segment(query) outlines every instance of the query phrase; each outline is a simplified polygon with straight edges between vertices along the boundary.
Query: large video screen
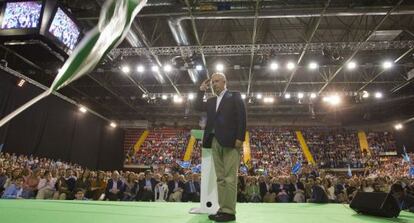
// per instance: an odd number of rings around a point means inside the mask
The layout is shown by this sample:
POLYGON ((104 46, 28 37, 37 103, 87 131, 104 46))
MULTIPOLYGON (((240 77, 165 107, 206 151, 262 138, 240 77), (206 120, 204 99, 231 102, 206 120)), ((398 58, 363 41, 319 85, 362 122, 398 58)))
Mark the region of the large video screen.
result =
POLYGON ((58 39, 67 47, 72 50, 73 50, 78 42, 79 38, 80 32, 79 28, 71 18, 60 8, 58 8, 56 13, 52 21, 50 28, 49 27, 49 32, 58 39))
POLYGON ((21 29, 38 28, 40 21, 40 17, 41 13, 42 5, 40 1, 25 1, 23 2, 7 2, 6 4, 4 16, 1 26, 2 29, 21 29))

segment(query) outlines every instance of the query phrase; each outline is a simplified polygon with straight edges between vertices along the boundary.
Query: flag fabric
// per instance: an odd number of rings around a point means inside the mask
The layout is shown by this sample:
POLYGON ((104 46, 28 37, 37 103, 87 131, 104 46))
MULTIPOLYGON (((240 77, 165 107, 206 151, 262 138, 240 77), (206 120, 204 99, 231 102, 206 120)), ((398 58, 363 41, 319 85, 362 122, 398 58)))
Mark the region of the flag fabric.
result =
POLYGON ((201 173, 201 164, 198 164, 198 165, 192 168, 192 172, 195 173, 201 173))
POLYGON ((248 167, 245 165, 241 165, 240 168, 240 172, 246 174, 248 173, 248 167))
POLYGON ((190 161, 182 161, 178 160, 176 161, 177 163, 180 167, 185 168, 185 169, 190 167, 191 163, 190 161))
POLYGON ((414 176, 414 166, 411 166, 409 170, 409 175, 412 179, 414 176))
POLYGON ((409 155, 407 154, 405 146, 403 146, 403 153, 405 154, 402 154, 403 160, 404 161, 408 163, 412 163, 411 162, 409 155))
POLYGON ((294 174, 296 174, 300 171, 301 167, 301 163, 299 162, 297 162, 292 168, 291 172, 294 174))
POLYGON ((102 58, 105 55, 112 49, 119 45, 128 33, 133 20, 140 10, 144 7, 146 0, 107 0, 102 7, 98 24, 95 28, 88 32, 66 61, 58 73, 50 88, 38 96, 28 102, 7 116, 0 120, 0 127, 9 121, 23 111, 37 102, 93 70, 102 58))
POLYGON ((348 163, 348 168, 347 175, 350 177, 352 177, 352 172, 349 164, 348 163))

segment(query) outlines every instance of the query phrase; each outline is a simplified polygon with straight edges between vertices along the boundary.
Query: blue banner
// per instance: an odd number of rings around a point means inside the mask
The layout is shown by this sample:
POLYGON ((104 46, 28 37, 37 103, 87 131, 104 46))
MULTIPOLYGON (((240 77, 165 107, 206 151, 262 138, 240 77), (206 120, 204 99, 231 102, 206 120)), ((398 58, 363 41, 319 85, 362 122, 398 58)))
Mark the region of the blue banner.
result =
POLYGON ((247 166, 243 165, 241 166, 240 167, 240 172, 244 173, 245 174, 249 173, 248 172, 248 170, 247 166))
POLYGON ((195 173, 201 173, 201 164, 198 165, 192 168, 192 172, 195 173))
POLYGON ((300 171, 301 167, 301 164, 302 163, 298 162, 292 167, 292 173, 295 174, 296 174, 300 171))
POLYGON ((191 164, 191 162, 189 161, 180 161, 178 160, 176 161, 178 165, 179 164, 182 168, 189 168, 191 164))
POLYGON ((409 170, 409 173, 410 177, 414 177, 414 166, 411 166, 409 170))

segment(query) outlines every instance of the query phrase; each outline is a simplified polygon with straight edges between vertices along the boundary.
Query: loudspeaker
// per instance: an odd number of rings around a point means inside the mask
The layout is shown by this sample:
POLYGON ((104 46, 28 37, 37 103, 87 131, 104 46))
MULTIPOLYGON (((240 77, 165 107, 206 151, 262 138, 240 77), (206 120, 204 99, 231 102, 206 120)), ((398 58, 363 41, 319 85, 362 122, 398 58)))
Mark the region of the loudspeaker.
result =
POLYGON ((377 216, 387 217, 391 218, 392 217, 398 217, 400 212, 400 208, 396 199, 392 195, 388 193, 376 192, 357 192, 357 193, 349 206, 358 213, 377 216))

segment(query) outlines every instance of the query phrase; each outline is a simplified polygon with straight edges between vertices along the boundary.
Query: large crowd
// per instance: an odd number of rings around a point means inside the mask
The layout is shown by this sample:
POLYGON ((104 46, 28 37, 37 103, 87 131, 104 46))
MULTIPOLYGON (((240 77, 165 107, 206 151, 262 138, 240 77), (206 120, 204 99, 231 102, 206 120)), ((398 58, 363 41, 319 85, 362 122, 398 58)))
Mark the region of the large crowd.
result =
MULTIPOLYGON (((128 171, 94 171, 83 168, 79 165, 45 158, 39 158, 31 156, 0 153, 0 196, 4 199, 31 199, 94 200, 133 201, 177 202, 198 202, 200 198, 200 174, 191 172, 189 168, 185 169, 175 164, 159 166, 159 168, 137 173, 128 171)), ((409 164, 398 157, 389 157, 380 161, 374 166, 364 168, 364 171, 347 175, 328 172, 315 166, 304 164, 298 174, 283 173, 276 169, 270 171, 266 173, 239 173, 238 188, 238 202, 250 202, 283 203, 287 202, 340 203, 349 203, 358 191, 371 192, 391 192, 402 201, 405 197, 414 196, 414 180, 408 174, 409 164)), ((401 202, 402 208, 410 208, 413 204, 406 202, 401 202)), ((414 158, 413 153, 410 158, 414 158)))

